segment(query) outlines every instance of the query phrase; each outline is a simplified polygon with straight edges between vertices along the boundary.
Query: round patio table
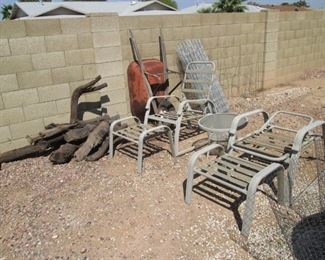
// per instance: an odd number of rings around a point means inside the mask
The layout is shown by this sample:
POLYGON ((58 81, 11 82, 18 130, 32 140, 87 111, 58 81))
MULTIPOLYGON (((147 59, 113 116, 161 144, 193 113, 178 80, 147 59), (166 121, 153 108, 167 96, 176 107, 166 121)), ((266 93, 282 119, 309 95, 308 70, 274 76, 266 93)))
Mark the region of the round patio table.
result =
MULTIPOLYGON (((208 133, 210 142, 216 142, 225 145, 227 144, 229 136, 229 132, 233 119, 239 114, 233 113, 218 113, 214 114, 208 114, 200 119, 198 122, 199 127, 204 131, 208 133)), ((239 122, 238 129, 241 129, 247 125, 247 119, 245 118, 239 122)))

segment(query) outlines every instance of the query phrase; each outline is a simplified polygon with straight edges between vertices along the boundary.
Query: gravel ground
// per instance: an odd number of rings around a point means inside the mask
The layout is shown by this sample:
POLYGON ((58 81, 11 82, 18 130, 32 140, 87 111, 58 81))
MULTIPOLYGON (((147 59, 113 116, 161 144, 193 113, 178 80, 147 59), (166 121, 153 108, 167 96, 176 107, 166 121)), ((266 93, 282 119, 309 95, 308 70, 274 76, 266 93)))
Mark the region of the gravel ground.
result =
MULTIPOLYGON (((109 160, 107 156, 96 162, 71 162, 65 165, 52 165, 46 157, 35 158, 4 164, 0 173, 0 259, 182 259, 287 259, 291 256, 269 204, 269 199, 261 193, 257 197, 256 212, 248 243, 243 244, 239 237, 239 229, 232 209, 224 201, 212 201, 194 193, 191 205, 185 205, 183 198, 183 183, 186 178, 186 167, 190 154, 174 159, 164 150, 153 154, 144 159, 144 170, 141 176, 136 174, 136 160, 118 150, 113 160, 109 160)), ((325 77, 306 77, 289 85, 254 94, 250 97, 231 98, 230 102, 233 111, 242 112, 259 108, 272 112, 280 109, 307 113, 319 119, 325 119, 325 77)), ((243 213, 244 205, 240 204, 238 212, 243 213)))

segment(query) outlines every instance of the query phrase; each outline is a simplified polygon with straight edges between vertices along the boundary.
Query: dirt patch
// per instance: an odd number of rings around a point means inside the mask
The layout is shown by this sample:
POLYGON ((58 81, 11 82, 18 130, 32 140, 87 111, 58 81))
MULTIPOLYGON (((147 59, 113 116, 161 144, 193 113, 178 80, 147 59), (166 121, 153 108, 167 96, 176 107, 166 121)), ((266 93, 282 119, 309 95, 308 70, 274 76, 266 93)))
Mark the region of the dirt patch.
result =
MULTIPOLYGON (((289 258, 290 254, 288 249, 274 250, 279 244, 283 245, 284 241, 265 196, 259 195, 257 201, 257 207, 250 238, 255 249, 248 252, 233 238, 240 234, 233 210, 229 209, 229 203, 213 202, 197 194, 193 194, 193 202, 189 205, 184 204, 183 186, 186 175, 186 169, 190 154, 178 158, 174 160, 167 151, 163 150, 144 159, 144 170, 141 176, 136 174, 136 160, 117 151, 113 161, 105 157, 97 162, 74 162, 64 165, 52 165, 46 157, 30 159, 5 164, 0 172, 0 259, 49 259, 53 258, 68 259, 200 259, 204 258, 223 259, 248 259, 258 255, 262 258, 289 258)), ((325 119, 325 78, 296 81, 291 85, 266 91, 247 97, 234 98, 230 100, 233 111, 241 112, 263 107, 266 111, 286 110, 307 113, 318 119, 325 119)), ((238 210, 242 213, 242 203, 238 210)))

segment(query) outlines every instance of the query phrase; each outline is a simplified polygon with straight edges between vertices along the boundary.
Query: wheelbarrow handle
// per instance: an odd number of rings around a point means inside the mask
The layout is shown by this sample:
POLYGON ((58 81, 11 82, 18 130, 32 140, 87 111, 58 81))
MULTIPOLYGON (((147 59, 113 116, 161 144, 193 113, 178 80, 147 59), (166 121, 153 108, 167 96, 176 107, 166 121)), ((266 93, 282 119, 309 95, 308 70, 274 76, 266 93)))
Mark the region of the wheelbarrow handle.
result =
POLYGON ((170 95, 182 84, 183 80, 179 81, 171 91, 169 91, 168 95, 170 95))

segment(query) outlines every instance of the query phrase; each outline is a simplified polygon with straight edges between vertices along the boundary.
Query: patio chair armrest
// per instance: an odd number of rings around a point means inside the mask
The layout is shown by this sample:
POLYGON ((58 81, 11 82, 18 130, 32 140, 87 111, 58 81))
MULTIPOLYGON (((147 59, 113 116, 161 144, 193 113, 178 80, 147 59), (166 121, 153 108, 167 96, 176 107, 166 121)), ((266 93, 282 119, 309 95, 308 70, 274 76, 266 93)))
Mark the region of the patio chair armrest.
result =
POLYGON ((207 99, 197 99, 193 100, 185 100, 181 102, 178 108, 177 115, 181 115, 183 113, 184 109, 185 106, 189 104, 199 104, 197 105, 203 104, 209 102, 209 100, 207 99))
POLYGON ((173 95, 164 95, 160 96, 153 96, 148 99, 145 107, 146 110, 149 110, 151 106, 152 101, 156 100, 157 99, 161 99, 174 98, 179 101, 179 98, 177 96, 173 95))
POLYGON ((229 130, 229 135, 228 148, 229 150, 234 143, 236 139, 236 135, 239 124, 242 119, 251 117, 255 115, 257 115, 261 113, 263 114, 264 122, 267 122, 269 117, 268 113, 261 109, 256 109, 258 110, 255 110, 240 114, 235 117, 232 122, 231 126, 229 130))
POLYGON ((138 117, 134 116, 128 116, 130 117, 126 117, 113 121, 110 126, 110 132, 113 132, 116 125, 120 124, 122 122, 127 121, 131 119, 134 119, 138 124, 142 124, 141 123, 138 117))
MULTIPOLYGON (((249 187, 255 186, 256 187, 259 185, 262 180, 270 174, 280 169, 283 171, 284 171, 284 167, 281 164, 277 163, 272 163, 262 170, 252 178, 249 184, 249 187)), ((249 195, 249 194, 247 194, 247 198, 249 195)), ((249 191, 247 192, 249 193, 249 191)))
POLYGON ((288 111, 278 111, 274 113, 270 118, 270 120, 275 117, 275 116, 279 114, 283 114, 299 117, 301 117, 309 120, 309 124, 313 122, 314 120, 315 119, 311 116, 306 114, 294 112, 288 111))
POLYGON ((164 129, 168 131, 172 132, 170 128, 166 125, 158 125, 160 126, 156 126, 152 128, 150 128, 144 129, 146 130, 142 132, 139 139, 141 140, 144 139, 145 136, 149 133, 153 132, 157 132, 164 129))
POLYGON ((213 150, 214 149, 219 147, 223 149, 224 151, 224 147, 223 146, 219 144, 213 143, 199 150, 194 153, 193 154, 190 159, 188 165, 188 169, 192 171, 194 168, 195 164, 199 157, 213 150))
MULTIPOLYGON (((287 111, 278 111, 274 113, 270 116, 270 117, 268 121, 263 125, 262 129, 265 129, 269 127, 277 116, 281 114, 287 115, 290 116, 303 118, 309 121, 307 125, 312 123, 314 120, 314 118, 309 115, 295 112, 287 111)), ((282 128, 288 131, 294 132, 298 132, 300 130, 298 129, 282 128)), ((275 126, 277 125, 272 125, 275 126)))
POLYGON ((323 126, 323 136, 325 139, 325 121, 321 120, 317 120, 305 126, 299 130, 298 131, 295 137, 293 144, 292 150, 297 153, 299 153, 303 143, 303 141, 307 133, 312 130, 320 126, 323 126))

